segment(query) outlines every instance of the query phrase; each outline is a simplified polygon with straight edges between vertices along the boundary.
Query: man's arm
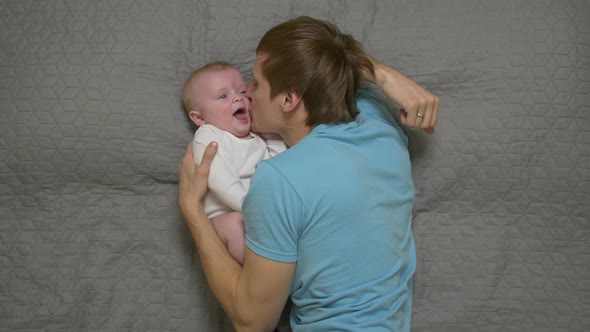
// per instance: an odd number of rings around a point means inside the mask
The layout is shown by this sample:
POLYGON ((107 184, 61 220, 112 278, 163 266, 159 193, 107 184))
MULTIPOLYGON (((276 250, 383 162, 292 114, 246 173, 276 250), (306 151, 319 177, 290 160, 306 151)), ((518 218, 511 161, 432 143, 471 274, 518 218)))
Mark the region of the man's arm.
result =
POLYGON ((437 121, 439 105, 439 98, 435 96, 417 84, 394 69, 379 62, 370 56, 369 58, 374 68, 374 73, 366 69, 363 72, 363 76, 367 80, 377 84, 388 98, 399 105, 403 111, 401 119, 402 123, 410 127, 424 129, 426 133, 433 134, 437 121))
POLYGON ((198 167, 194 163, 190 144, 179 170, 179 207, 189 228, 198 251, 202 266, 210 287, 232 322, 237 331, 271 331, 275 328, 288 295, 295 269, 295 263, 282 263, 263 258, 246 248, 243 268, 231 257, 217 235, 205 213, 202 204, 202 200, 207 190, 207 181, 211 164, 217 149, 217 145, 214 141, 208 146, 198 167))

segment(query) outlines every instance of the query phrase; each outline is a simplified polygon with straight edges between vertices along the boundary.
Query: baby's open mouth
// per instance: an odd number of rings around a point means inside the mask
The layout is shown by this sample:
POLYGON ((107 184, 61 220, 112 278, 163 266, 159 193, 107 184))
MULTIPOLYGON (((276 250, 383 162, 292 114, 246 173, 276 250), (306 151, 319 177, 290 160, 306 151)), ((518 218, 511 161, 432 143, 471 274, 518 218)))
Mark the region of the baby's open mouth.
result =
POLYGON ((237 119, 241 121, 247 121, 248 119, 248 111, 244 108, 239 108, 234 112, 233 116, 237 119))

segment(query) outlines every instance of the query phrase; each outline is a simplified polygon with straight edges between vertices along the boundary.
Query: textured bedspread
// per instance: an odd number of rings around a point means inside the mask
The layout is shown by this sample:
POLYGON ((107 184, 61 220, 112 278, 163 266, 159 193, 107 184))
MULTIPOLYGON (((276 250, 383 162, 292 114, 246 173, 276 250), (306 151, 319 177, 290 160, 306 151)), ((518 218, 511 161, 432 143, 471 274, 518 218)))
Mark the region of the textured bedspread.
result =
POLYGON ((249 79, 258 40, 270 26, 300 14, 331 20, 363 42, 368 51, 441 96, 440 119, 435 135, 409 131, 417 195, 414 224, 418 255, 413 308, 413 331, 590 331, 590 2, 582 0, 557 0, 326 1, 102 0, 0 0, 0 331, 231 331, 231 326, 207 286, 192 241, 177 208, 177 166, 193 134, 180 106, 179 89, 190 71, 211 60, 224 60, 238 65, 249 79))

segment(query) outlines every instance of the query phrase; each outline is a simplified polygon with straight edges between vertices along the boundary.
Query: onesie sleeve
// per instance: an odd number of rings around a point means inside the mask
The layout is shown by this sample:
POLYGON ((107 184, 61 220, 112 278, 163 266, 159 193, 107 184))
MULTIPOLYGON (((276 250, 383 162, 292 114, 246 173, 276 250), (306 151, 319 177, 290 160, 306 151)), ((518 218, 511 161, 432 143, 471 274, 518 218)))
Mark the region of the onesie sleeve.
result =
POLYGON ((262 161, 258 165, 251 182, 250 189, 244 201, 244 221, 246 236, 246 246, 256 254, 265 258, 277 261, 289 263, 297 261, 297 251, 300 225, 304 219, 304 209, 300 198, 291 185, 279 171, 266 161, 262 161))
POLYGON ((280 140, 268 139, 270 140, 266 140, 267 150, 269 157, 273 157, 286 150, 287 149, 286 145, 284 141, 280 140))
POLYGON ((247 185, 241 179, 235 167, 236 162, 232 160, 232 149, 230 144, 223 138, 223 133, 209 126, 202 126, 195 134, 193 142, 193 154, 196 164, 199 164, 202 159, 203 154, 208 144, 213 141, 218 142, 218 151, 212 162, 208 182, 209 190, 215 194, 221 201, 231 209, 235 211, 241 212, 243 199, 248 191, 247 185))

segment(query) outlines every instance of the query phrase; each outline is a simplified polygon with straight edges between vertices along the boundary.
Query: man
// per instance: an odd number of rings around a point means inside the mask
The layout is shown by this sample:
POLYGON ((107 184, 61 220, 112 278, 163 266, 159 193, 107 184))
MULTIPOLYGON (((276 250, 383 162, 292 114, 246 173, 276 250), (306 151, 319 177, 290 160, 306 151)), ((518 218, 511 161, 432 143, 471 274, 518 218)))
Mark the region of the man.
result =
POLYGON ((246 95, 251 98, 252 129, 256 131, 278 133, 291 149, 258 165, 243 207, 247 246, 243 268, 235 263, 215 234, 200 203, 207 189, 207 174, 216 150, 215 143, 208 147, 199 166, 194 166, 191 148, 188 149, 179 174, 179 205, 196 244, 209 285, 238 331, 266 331, 275 327, 288 296, 292 298, 291 326, 294 331, 410 331, 412 278, 415 267, 415 254, 411 226, 411 213, 414 195, 406 138, 382 104, 369 94, 357 91, 363 77, 378 84, 385 94, 404 109, 401 123, 432 132, 437 122, 438 99, 399 73, 367 56, 358 42, 329 23, 302 16, 277 26, 268 31, 259 43, 252 81, 246 95))

